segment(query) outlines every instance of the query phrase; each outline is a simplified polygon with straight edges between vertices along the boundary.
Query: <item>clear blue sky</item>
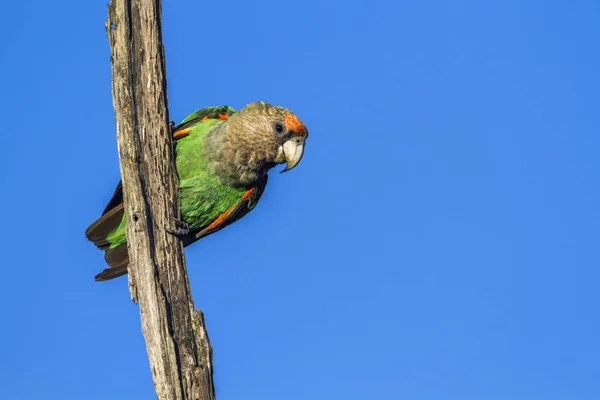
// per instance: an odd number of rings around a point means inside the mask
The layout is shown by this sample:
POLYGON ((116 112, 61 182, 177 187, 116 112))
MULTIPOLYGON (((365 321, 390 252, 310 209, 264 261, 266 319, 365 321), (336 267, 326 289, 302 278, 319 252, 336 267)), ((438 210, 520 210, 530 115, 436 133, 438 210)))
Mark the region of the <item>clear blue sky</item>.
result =
MULTIPOLYGON (((283 105, 297 113, 311 131, 301 166, 286 175, 273 174, 259 207, 242 221, 188 248, 186 255, 195 302, 204 310, 214 351, 218 400, 353 400, 554 399, 583 400, 600 398, 599 246, 600 206, 600 3, 596 1, 302 1, 216 2, 183 0, 165 2, 163 12, 171 119, 178 121, 199 107, 227 104, 237 108, 257 99, 283 105)), ((92 279, 104 267, 102 253, 84 238, 84 229, 100 214, 119 178, 110 82, 109 47, 104 31, 106 1, 67 0, 59 2, 25 0, 3 4, 2 77, 0 155, 2 281, 0 347, 0 385, 4 399, 151 399, 154 395, 136 306, 129 301, 126 278, 102 284, 92 279)))

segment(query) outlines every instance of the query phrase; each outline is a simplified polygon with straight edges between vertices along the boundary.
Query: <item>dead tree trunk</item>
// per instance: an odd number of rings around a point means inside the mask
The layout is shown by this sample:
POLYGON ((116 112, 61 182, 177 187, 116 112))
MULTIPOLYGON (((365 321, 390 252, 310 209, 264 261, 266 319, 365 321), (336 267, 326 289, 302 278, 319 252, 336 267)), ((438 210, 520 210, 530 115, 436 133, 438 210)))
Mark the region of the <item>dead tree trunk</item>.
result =
POLYGON ((108 9, 109 15, 106 28, 111 50, 113 104, 115 112, 120 163, 127 223, 127 235, 129 258, 129 285, 132 301, 139 302, 143 334, 158 400, 211 400, 215 399, 212 372, 211 350, 201 311, 194 311, 182 245, 179 240, 166 232, 167 227, 173 228, 175 218, 179 218, 178 181, 175 168, 167 105, 165 61, 161 30, 161 0, 111 0, 108 9))

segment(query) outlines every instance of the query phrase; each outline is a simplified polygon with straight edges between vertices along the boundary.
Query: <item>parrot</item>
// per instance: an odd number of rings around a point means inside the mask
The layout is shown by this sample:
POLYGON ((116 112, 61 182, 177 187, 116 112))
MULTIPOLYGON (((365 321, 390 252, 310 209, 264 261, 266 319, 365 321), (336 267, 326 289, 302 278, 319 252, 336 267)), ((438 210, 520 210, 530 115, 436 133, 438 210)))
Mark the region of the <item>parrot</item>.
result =
MULTIPOLYGON (((281 172, 288 171, 296 167, 303 157, 308 130, 296 115, 286 108, 262 102, 254 102, 243 107, 238 111, 229 106, 208 107, 195 111, 171 129, 175 154, 175 161, 179 182, 181 220, 176 222, 176 229, 167 228, 168 232, 180 238, 185 247, 234 223, 256 207, 266 187, 269 170, 279 164, 287 164, 281 172)), ((127 274, 128 258, 122 183, 120 180, 113 195, 100 217, 88 227, 85 233, 88 240, 105 252, 104 256, 108 267, 94 277, 96 281, 106 281, 127 274)))

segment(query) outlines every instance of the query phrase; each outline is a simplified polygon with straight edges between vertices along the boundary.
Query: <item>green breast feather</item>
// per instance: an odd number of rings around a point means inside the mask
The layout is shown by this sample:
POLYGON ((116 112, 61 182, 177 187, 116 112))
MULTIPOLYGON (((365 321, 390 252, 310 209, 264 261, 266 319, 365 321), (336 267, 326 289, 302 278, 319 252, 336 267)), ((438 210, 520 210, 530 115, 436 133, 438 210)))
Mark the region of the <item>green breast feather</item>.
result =
POLYGON ((210 224, 224 212, 238 203, 244 195, 245 190, 224 185, 216 176, 211 176, 207 170, 207 163, 204 156, 204 143, 207 133, 217 125, 226 123, 226 121, 212 120, 195 124, 191 129, 189 135, 177 141, 176 148, 176 163, 180 181, 181 208, 184 220, 191 229, 197 229, 210 224))
MULTIPOLYGON (((224 185, 216 176, 211 176, 207 170, 207 162, 204 155, 204 144, 207 133, 219 124, 228 123, 225 121, 211 119, 203 121, 199 121, 189 126, 189 134, 176 142, 176 165, 180 183, 180 193, 181 211, 183 219, 189 226, 192 231, 208 226, 223 213, 238 203, 244 194, 245 190, 224 185)), ((125 215, 119 226, 106 237, 112 249, 126 242, 125 215)), ((198 112, 191 115, 183 121, 181 125, 193 119, 198 112)))

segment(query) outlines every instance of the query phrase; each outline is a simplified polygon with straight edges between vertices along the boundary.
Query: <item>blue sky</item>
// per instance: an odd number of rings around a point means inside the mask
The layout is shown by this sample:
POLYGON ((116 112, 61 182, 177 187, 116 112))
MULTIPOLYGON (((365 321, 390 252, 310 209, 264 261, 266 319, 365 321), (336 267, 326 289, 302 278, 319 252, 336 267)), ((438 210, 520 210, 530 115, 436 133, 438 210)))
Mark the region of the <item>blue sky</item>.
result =
MULTIPOLYGON (((182 0, 165 2, 163 14, 171 118, 178 121, 199 107, 227 104, 237 108, 257 99, 284 105, 300 116, 311 132, 300 167, 285 175, 273 173, 259 207, 243 220, 187 249, 187 263, 196 304, 204 310, 214 351, 218 400, 310 400, 600 399, 599 295, 600 149, 600 3, 594 0, 550 1, 273 1, 215 3, 182 0)), ((104 31, 106 1, 21 1, 4 4, 3 33, 0 162, 4 230, 0 230, 3 278, 0 342, 0 385, 5 399, 148 399, 154 396, 136 305, 130 303, 126 279, 97 284, 92 277, 104 268, 102 253, 84 238, 84 229, 101 213, 119 177, 112 105, 108 43, 104 31)))

